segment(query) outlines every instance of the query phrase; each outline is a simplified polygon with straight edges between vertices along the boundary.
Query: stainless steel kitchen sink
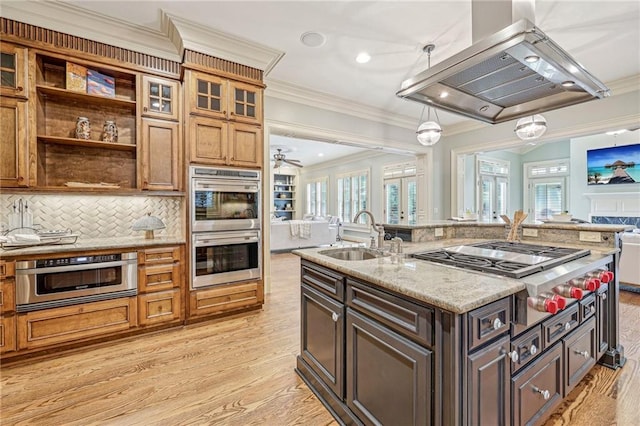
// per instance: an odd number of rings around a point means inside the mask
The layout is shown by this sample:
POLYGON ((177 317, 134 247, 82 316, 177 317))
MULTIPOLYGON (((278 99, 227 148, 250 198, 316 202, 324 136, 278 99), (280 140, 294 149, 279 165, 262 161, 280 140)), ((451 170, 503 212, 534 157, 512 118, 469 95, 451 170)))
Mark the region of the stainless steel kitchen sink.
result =
POLYGON ((339 260, 354 261, 366 260, 389 256, 389 253, 380 252, 380 251, 372 249, 360 247, 346 247, 344 248, 330 249, 318 252, 320 254, 334 258, 339 260))

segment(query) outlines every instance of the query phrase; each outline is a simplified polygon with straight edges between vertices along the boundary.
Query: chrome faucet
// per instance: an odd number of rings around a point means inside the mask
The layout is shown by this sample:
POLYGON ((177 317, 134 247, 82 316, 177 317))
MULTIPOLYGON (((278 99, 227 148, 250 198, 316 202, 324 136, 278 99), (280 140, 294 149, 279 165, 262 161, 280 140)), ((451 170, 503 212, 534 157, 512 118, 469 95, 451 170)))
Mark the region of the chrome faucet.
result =
POLYGON ((376 225, 375 219, 373 215, 370 211, 366 210, 362 210, 357 212, 353 219, 353 223, 357 223, 358 218, 363 214, 368 215, 370 219, 372 227, 377 231, 378 235, 377 248, 381 250, 384 248, 384 237, 385 233, 384 229, 382 225, 376 225))
POLYGON ((391 253, 401 254, 403 253, 402 248, 403 239, 399 237, 395 237, 391 239, 391 247, 390 249, 391 253))

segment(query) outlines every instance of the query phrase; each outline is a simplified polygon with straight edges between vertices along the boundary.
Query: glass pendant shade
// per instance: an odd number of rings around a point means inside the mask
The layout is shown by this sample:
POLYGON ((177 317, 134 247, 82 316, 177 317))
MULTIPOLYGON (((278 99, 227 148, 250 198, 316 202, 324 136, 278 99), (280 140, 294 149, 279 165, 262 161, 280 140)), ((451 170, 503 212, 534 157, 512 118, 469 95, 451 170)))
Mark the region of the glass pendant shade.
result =
POLYGON ((427 146, 431 146, 437 143, 441 136, 442 130, 440 126, 437 122, 432 121, 428 121, 423 123, 418 127, 417 134, 417 138, 420 144, 427 146))
POLYGON ((527 141, 536 139, 542 136, 547 131, 547 123, 545 118, 542 115, 536 114, 535 115, 522 118, 516 122, 516 126, 514 130, 517 136, 522 140, 527 141))

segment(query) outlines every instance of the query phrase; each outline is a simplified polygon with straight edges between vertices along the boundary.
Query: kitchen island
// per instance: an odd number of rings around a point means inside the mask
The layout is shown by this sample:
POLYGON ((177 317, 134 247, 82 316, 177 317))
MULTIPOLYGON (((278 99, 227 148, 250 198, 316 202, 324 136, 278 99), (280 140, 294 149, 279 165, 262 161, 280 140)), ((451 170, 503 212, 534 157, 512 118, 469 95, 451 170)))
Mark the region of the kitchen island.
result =
MULTIPOLYGON (((526 316, 527 296, 534 279, 514 279, 417 260, 407 256, 412 252, 473 243, 473 238, 405 244, 405 255, 389 254, 367 260, 342 260, 331 257, 328 249, 310 249, 293 251, 301 257, 301 352, 297 359, 297 371, 335 417, 346 424, 428 424, 443 425, 476 424, 533 424, 542 422, 598 361, 616 369, 624 363, 623 351, 617 342, 617 329, 609 326, 617 323, 617 281, 613 280, 577 299, 567 299, 567 306, 555 315, 526 316)), ((615 246, 592 251, 587 259, 591 267, 615 271, 615 246)))

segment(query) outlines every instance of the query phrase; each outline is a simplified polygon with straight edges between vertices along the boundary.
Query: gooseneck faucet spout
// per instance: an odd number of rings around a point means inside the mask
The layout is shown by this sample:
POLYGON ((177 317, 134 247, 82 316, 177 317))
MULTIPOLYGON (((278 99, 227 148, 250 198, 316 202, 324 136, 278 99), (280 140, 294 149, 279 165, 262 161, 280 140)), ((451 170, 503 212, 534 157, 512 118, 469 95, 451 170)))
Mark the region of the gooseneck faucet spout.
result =
POLYGON ((384 237, 385 233, 383 225, 376 225, 375 219, 373 215, 370 211, 366 210, 361 210, 357 212, 353 219, 353 223, 357 223, 358 218, 363 214, 368 215, 370 219, 371 225, 378 233, 378 240, 377 244, 379 249, 384 249, 384 237))

